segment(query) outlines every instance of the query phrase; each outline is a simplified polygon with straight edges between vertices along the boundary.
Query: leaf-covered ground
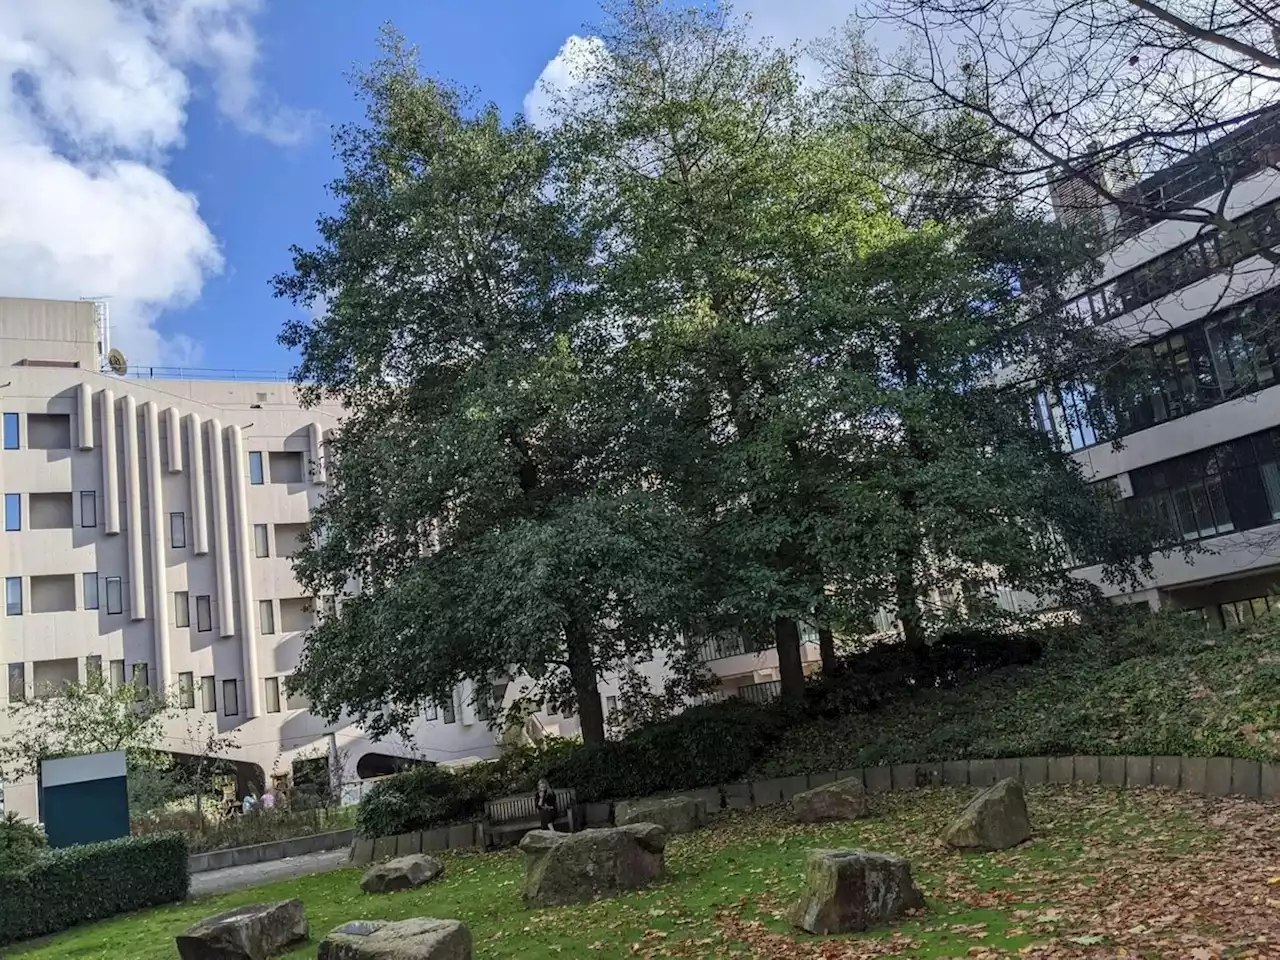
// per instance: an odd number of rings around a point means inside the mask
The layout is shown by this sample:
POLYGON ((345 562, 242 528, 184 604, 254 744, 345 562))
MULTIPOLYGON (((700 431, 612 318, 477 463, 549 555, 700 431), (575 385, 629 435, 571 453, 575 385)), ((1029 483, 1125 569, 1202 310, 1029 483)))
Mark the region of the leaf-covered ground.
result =
MULTIPOLYGON (((456 917, 471 926, 479 960, 554 958, 808 958, 814 960, 888 957, 1179 958, 1280 958, 1280 808, 1242 801, 1212 800, 1162 792, 1075 788, 1040 788, 1029 792, 1036 839, 1015 850, 987 856, 951 854, 936 840, 947 819, 963 805, 968 793, 937 789, 875 798, 873 820, 817 828, 796 826, 779 810, 732 816, 694 836, 674 838, 668 849, 668 880, 645 893, 582 906, 528 912, 521 904, 522 859, 514 853, 450 857, 444 881, 418 891, 375 898, 360 893, 357 871, 343 871, 147 912, 79 929, 7 954, 33 960, 110 957, 149 960, 174 956, 173 936, 197 918, 249 902, 299 896, 305 901, 315 937, 351 918, 456 917), (928 900, 928 910, 895 929, 870 935, 818 938, 792 932, 780 917, 798 892, 805 852, 812 847, 863 847, 906 855, 928 900)), ((314 956, 314 943, 289 957, 314 956)))

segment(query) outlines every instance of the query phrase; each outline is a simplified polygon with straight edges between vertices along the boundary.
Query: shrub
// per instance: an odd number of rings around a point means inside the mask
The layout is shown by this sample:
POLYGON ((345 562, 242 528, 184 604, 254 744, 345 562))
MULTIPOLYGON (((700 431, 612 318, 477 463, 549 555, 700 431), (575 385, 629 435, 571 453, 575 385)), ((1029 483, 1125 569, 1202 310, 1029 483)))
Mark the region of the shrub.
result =
POLYGON ((0 876, 0 946, 56 932, 76 925, 159 904, 184 900, 189 890, 188 851, 185 839, 180 834, 170 833, 127 838, 51 851, 23 869, 0 876))
POLYGON ((0 819, 0 874, 12 873, 36 861, 44 852, 47 847, 47 840, 38 826, 21 819, 16 814, 11 812, 0 819))

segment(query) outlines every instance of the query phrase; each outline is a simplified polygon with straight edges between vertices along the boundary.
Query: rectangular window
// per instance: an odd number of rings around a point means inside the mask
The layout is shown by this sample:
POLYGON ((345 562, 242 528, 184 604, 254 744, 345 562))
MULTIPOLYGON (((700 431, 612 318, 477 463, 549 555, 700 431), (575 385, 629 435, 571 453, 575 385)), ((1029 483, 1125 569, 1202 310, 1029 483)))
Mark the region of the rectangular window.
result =
POLYGON ((98 576, 96 572, 91 572, 83 574, 83 584, 84 606, 84 610, 95 610, 99 609, 99 591, 98 576))
POLYGON ((117 689, 125 684, 125 663, 123 659, 110 661, 109 667, 110 671, 110 682, 113 689, 117 689))
POLYGON ((606 712, 610 715, 616 711, 617 707, 617 696, 610 696, 606 698, 606 712))
POLYGON ((428 703, 424 710, 424 720, 429 721, 427 722, 436 721, 439 717, 439 711, 437 706, 433 703, 428 703))
POLYGON ((121 614, 123 610, 123 601, 122 578, 118 577, 107 577, 105 583, 107 614, 121 614))
POLYGON ((170 546, 175 549, 181 549, 186 547, 186 538, 185 517, 183 513, 179 512, 170 513, 170 546))
POLYGON ((175 593, 174 597, 175 607, 175 627, 190 627, 189 595, 187 591, 180 591, 175 593))
POLYGON ((100 655, 90 655, 85 657, 85 673, 88 680, 100 679, 102 676, 102 659, 100 655))
POLYGON ((259 558, 264 558, 269 556, 268 524, 254 524, 255 555, 259 558))
POLYGON ((178 675, 178 692, 179 708, 184 709, 194 709, 195 703, 194 676, 193 672, 183 672, 178 675))
POLYGON ((136 690, 138 700, 145 700, 149 692, 149 664, 142 662, 134 664, 132 668, 132 682, 136 690))
POLYGON ((92 528, 97 526, 96 495, 95 491, 82 491, 80 495, 81 517, 81 526, 84 528, 92 528))
POLYGON ((452 724, 456 722, 456 713, 452 698, 441 706, 442 715, 445 724, 452 724))
POLYGON ((201 708, 204 713, 216 713, 216 681, 214 676, 203 676, 201 679, 201 708))
POLYGON ((21 495, 16 493, 5 494, 5 528, 7 532, 21 531, 22 526, 21 495))
POLYGON ((260 633, 263 635, 271 635, 275 633, 274 607, 274 602, 268 599, 259 601, 260 627, 260 633))
POLYGON ((237 680, 232 679, 223 681, 222 687, 223 699, 223 716, 235 716, 239 714, 238 705, 237 680))
POLYGON ((6 582, 6 612, 8 616, 20 616, 23 612, 22 577, 7 577, 6 582))
POLYGON ((12 702, 22 702, 26 700, 25 676, 25 663, 10 663, 8 669, 8 699, 12 702))
POLYGON ((279 682, 278 678, 266 678, 264 682, 265 684, 265 708, 267 713, 278 713, 281 711, 279 682))
POLYGON ((20 427, 19 414, 15 413, 4 413, 4 449, 9 450, 15 450, 19 448, 20 444, 20 427))
POLYGON ((212 627, 211 606, 211 598, 207 595, 200 595, 196 599, 197 628, 198 632, 206 632, 211 631, 212 627))
POLYGON ((250 483, 254 485, 262 485, 264 482, 263 457, 261 451, 250 451, 249 455, 250 483))

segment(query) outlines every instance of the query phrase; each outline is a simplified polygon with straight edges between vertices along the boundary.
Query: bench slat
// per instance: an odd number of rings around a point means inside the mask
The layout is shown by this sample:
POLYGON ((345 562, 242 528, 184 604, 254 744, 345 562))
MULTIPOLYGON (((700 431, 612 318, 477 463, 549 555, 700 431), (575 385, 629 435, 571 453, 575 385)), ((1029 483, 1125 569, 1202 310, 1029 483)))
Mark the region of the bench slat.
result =
MULTIPOLYGON (((492 824, 510 824, 520 821, 538 822, 540 818, 535 808, 533 794, 528 794, 497 799, 485 802, 485 818, 492 824)), ((557 801, 558 817, 566 816, 577 803, 573 789, 556 789, 554 793, 557 801)))

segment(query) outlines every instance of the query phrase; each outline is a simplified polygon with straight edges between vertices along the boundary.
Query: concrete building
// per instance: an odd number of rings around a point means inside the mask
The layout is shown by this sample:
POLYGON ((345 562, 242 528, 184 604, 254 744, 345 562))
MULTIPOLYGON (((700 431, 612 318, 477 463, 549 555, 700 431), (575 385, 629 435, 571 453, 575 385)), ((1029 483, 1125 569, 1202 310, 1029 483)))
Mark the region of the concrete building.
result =
MULTIPOLYGON (((1143 401, 1123 409, 1112 407, 1116 428, 1105 436, 1080 416, 1086 401, 1109 394, 1105 384, 1071 383, 1041 396, 1038 413, 1043 428, 1058 434, 1095 479, 1115 482, 1131 508, 1149 511, 1173 523, 1186 539, 1205 549, 1189 561, 1177 555, 1157 560, 1154 574, 1136 594, 1109 590, 1117 599, 1200 610, 1212 624, 1246 621, 1280 602, 1280 295, 1276 266, 1259 254, 1280 244, 1280 172, 1268 164, 1280 142, 1280 113, 1273 112, 1213 144, 1212 148, 1128 186, 1126 195, 1150 204, 1196 204, 1202 209, 1219 211, 1235 225, 1227 233, 1195 223, 1124 216, 1103 201, 1081 205, 1076 189, 1074 215, 1101 216, 1115 238, 1097 282, 1079 292, 1072 308, 1119 331, 1149 355, 1159 374, 1143 401), (1235 165, 1234 183, 1223 195, 1223 162, 1235 165)), ((1061 188, 1054 193, 1060 216, 1073 216, 1061 188)), ((1078 574, 1098 581, 1097 568, 1083 568, 1078 574)))
MULTIPOLYGON (((407 741, 372 742, 354 723, 331 726, 309 712, 307 701, 287 695, 285 681, 297 665, 304 632, 339 599, 304 596, 289 563, 303 525, 325 492, 324 438, 341 413, 331 406, 303 410, 287 380, 217 379, 192 371, 133 370, 122 375, 107 368, 97 308, 90 302, 0 299, 0 413, 3 417, 0 483, 4 493, 5 530, 0 551, 7 609, 0 625, 0 736, 4 735, 8 706, 99 670, 117 684, 131 680, 176 693, 184 709, 169 727, 166 749, 193 753, 192 730, 234 731, 239 746, 226 757, 259 767, 264 777, 288 772, 295 758, 326 756, 341 762, 342 779, 352 783, 388 772, 400 757, 447 763, 496 756, 500 738, 477 713, 470 684, 456 689, 452 703, 427 710, 407 741)), ((718 648, 707 650, 708 663, 735 693, 767 699, 777 682, 776 655, 718 648)), ((36 816, 35 783, 3 784, 1 804, 26 816, 36 816)), ((566 736, 579 732, 577 718, 539 714, 533 722, 541 731, 566 736)), ((600 687, 607 711, 616 707, 618 688, 609 678, 600 687)), ((493 691, 508 704, 521 691, 518 679, 493 691)), ((807 643, 804 658, 817 662, 816 645, 807 643)), ((661 668, 651 664, 645 670, 659 680, 661 668)))

